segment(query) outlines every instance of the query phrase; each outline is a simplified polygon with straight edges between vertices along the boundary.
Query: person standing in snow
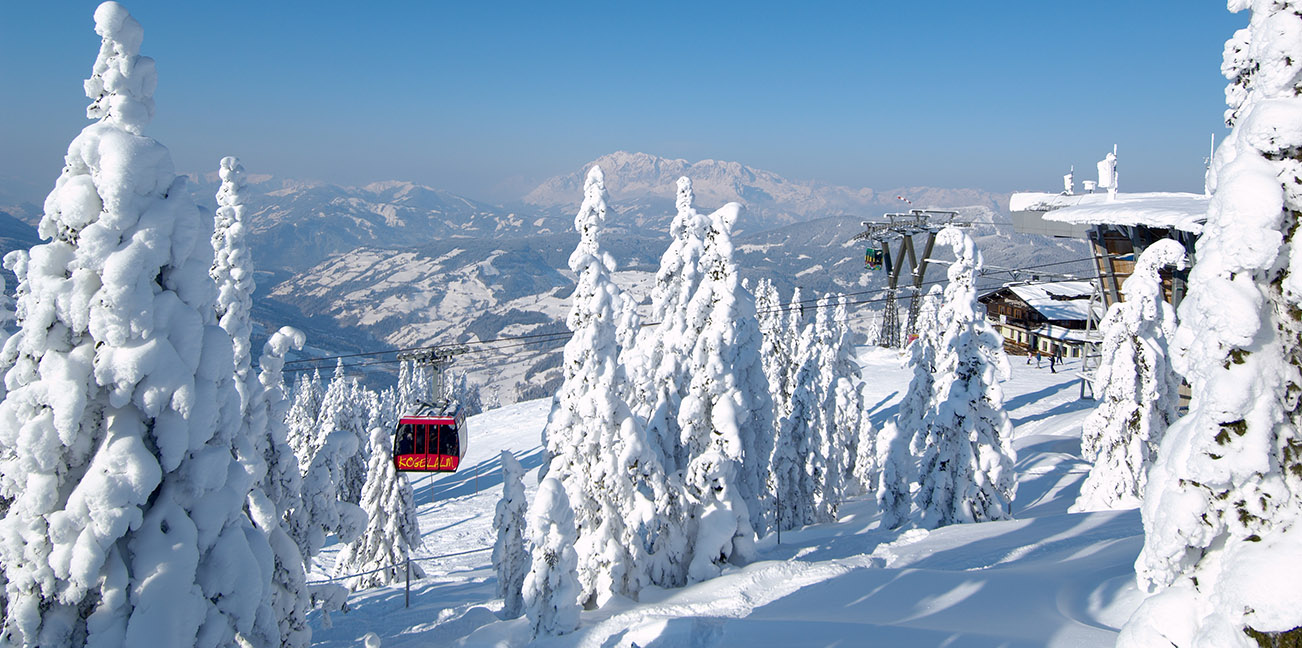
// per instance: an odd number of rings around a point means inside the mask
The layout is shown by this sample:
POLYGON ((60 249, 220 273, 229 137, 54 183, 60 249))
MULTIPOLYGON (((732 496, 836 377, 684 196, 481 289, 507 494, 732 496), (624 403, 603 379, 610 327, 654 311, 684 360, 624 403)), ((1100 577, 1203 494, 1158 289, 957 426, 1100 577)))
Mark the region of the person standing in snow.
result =
POLYGON ((1057 356, 1056 352, 1051 352, 1049 359, 1049 365, 1052 373, 1056 373, 1057 356))

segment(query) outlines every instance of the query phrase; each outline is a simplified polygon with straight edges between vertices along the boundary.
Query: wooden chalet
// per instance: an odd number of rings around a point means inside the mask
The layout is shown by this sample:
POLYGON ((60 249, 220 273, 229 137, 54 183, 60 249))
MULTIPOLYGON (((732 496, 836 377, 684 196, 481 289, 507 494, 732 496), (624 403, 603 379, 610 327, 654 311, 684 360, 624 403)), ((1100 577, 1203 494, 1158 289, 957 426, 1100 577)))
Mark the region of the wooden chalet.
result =
POLYGON ((1038 351, 1043 355, 1055 354, 1063 358, 1082 358, 1089 339, 1089 325, 1092 308, 1095 321, 1102 316, 1100 305, 1092 301, 1094 289, 1090 281, 1063 281, 1048 283, 1020 283, 1008 284, 977 298, 985 306, 987 317, 993 326, 1003 335, 1006 352, 1023 355, 1038 351))

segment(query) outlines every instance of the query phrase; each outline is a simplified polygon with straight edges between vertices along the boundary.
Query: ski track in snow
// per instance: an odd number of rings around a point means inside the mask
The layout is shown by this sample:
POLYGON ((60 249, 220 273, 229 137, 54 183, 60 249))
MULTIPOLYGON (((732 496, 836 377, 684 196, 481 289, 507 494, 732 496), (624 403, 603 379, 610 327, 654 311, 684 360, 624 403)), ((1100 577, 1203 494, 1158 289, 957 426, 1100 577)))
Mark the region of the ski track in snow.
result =
MULTIPOLYGON (((1079 459, 1079 429, 1092 401, 1079 401, 1078 363, 1068 363, 1056 374, 1012 357, 1013 374, 1002 384, 1014 430, 1019 486, 1012 520, 928 530, 879 530, 872 497, 854 497, 842 505, 840 522, 783 533, 781 545, 773 534, 759 540, 760 561, 728 569, 718 578, 674 590, 647 589, 638 601, 615 599, 602 609, 583 612, 581 628, 573 634, 530 641, 526 619, 499 620, 490 550, 421 563, 430 576, 412 583, 411 608, 404 608, 403 584, 353 593, 348 614, 332 614, 333 628, 323 628, 319 613, 313 613, 314 646, 358 646, 367 631, 381 636, 384 646, 694 646, 1112 646, 1118 629, 1142 599, 1134 584, 1133 562, 1143 541, 1138 510, 1067 514, 1089 467, 1079 459)), ((418 559, 493 546, 491 521, 501 485, 500 449, 508 449, 525 465, 527 494, 536 490, 541 454, 540 436, 550 407, 550 398, 499 408, 471 419, 471 446, 460 473, 413 479, 425 545, 414 554, 418 559)), ((866 404, 877 426, 892 416, 909 377, 896 353, 869 348, 859 355, 867 383, 866 404)), ((337 547, 326 550, 308 580, 328 578, 337 547)))

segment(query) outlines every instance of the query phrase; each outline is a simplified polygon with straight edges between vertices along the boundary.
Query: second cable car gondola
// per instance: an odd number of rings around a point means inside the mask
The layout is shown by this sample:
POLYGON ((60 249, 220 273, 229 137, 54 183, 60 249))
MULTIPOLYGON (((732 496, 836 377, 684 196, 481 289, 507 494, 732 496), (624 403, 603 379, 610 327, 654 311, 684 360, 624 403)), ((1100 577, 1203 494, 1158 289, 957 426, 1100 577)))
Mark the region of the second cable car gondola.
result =
POLYGON ((865 268, 872 270, 877 270, 881 268, 883 264, 883 250, 879 247, 875 245, 870 245, 865 252, 865 268))
POLYGON ((401 472, 456 472, 467 447, 465 416, 454 403, 442 408, 429 408, 400 418, 395 434, 394 451, 395 468, 401 472))

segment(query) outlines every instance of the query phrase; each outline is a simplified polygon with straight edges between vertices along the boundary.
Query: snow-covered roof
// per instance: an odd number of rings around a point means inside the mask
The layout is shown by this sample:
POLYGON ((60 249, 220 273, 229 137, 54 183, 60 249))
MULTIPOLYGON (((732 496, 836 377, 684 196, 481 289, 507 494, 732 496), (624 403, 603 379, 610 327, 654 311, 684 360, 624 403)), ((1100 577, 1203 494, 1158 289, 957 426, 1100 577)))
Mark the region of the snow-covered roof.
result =
MULTIPOLYGON (((1003 286, 1048 320, 1064 321, 1077 320, 1082 321, 1088 319, 1089 301, 1094 289, 1090 281, 1064 281, 1060 282, 1027 284, 1011 284, 1003 286)), ((1095 319, 1102 317, 1103 311, 1101 306, 1095 308, 1095 319)))
MULTIPOLYGON (((1045 324, 1038 327, 1032 331, 1035 335, 1053 340, 1070 342, 1075 343, 1084 343, 1092 340, 1085 329, 1073 329, 1045 324)), ((1097 330, 1092 337, 1093 341, 1097 341, 1100 339, 1097 330)))
POLYGON ((1108 224, 1132 226, 1136 225, 1159 228, 1171 228, 1196 234, 1200 233, 1205 221, 1209 198, 1201 194, 1168 192, 1118 193, 1113 201, 1106 192, 1079 194, 1060 194, 1025 192, 1010 196, 1010 212, 1045 211, 1044 220, 1075 224, 1108 224))

